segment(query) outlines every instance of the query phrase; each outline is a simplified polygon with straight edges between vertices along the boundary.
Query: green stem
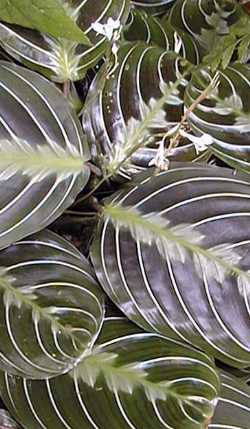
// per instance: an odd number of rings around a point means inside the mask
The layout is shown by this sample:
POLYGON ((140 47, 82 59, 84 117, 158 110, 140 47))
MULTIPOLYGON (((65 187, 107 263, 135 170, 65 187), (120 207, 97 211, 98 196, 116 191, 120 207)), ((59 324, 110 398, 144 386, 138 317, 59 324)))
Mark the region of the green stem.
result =
POLYGON ((218 73, 216 73, 214 77, 210 83, 198 97, 194 101, 190 106, 185 112, 179 124, 175 133, 174 137, 171 139, 170 144, 167 150, 167 155, 169 155, 172 149, 173 149, 178 145, 178 141, 180 134, 181 128, 187 121, 189 114, 193 112, 196 107, 205 99, 206 99, 209 94, 213 89, 218 77, 218 73))

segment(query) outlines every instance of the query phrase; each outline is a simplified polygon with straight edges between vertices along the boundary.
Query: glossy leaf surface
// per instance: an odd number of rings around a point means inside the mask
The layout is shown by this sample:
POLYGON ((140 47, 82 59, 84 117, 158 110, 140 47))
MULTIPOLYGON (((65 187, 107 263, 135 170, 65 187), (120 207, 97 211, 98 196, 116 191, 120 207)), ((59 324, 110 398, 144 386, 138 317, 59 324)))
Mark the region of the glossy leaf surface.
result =
POLYGON ((114 227, 110 219, 101 222, 92 250, 92 258, 98 278, 105 290, 116 305, 132 320, 147 330, 184 340, 208 352, 224 362, 236 367, 248 367, 250 362, 249 335, 249 276, 242 288, 235 274, 221 272, 219 264, 214 265, 206 257, 206 251, 198 264, 191 247, 196 241, 211 254, 227 258, 229 262, 237 255, 237 262, 244 272, 249 272, 249 253, 250 192, 248 176, 235 175, 226 169, 185 165, 180 164, 168 171, 151 177, 142 178, 142 183, 138 180, 112 198, 115 204, 136 209, 144 216, 155 217, 155 230, 160 225, 170 225, 168 229, 171 239, 167 239, 163 242, 158 239, 153 240, 153 234, 148 231, 145 224, 135 240, 135 229, 125 230, 123 226, 129 221, 125 214, 122 221, 114 227), (180 236, 177 247, 172 236, 179 232, 180 236), (187 250, 180 238, 185 238, 184 243, 191 243, 187 250))
POLYGON ((211 423, 208 428, 211 429, 229 429, 233 428, 242 429, 249 429, 250 409, 250 388, 243 383, 230 376, 226 374, 221 374, 221 391, 219 401, 213 418, 211 423))
POLYGON ((125 39, 129 41, 143 41, 149 44, 155 44, 168 51, 173 51, 185 58, 192 63, 197 64, 199 63, 200 57, 199 49, 194 39, 180 29, 176 29, 170 24, 167 16, 161 19, 152 16, 143 11, 135 9, 132 9, 124 31, 125 39))
POLYGON ((13 413, 24 426, 30 429, 46 428, 51 429, 66 428, 77 429, 81 427, 85 429, 129 429, 137 427, 144 429, 154 428, 161 429, 168 427, 175 429, 202 429, 213 413, 217 400, 219 385, 219 378, 211 359, 192 348, 171 340, 166 340, 144 332, 123 318, 106 318, 99 339, 90 356, 86 357, 71 373, 46 381, 33 381, 19 378, 2 373, 0 378, 1 394, 13 413), (40 406, 42 400, 43 407, 40 406))
MULTIPOLYGON (((231 166, 245 171, 250 173, 250 147, 249 143, 250 129, 250 103, 248 95, 250 87, 250 66, 246 64, 235 63, 230 65, 224 70, 218 72, 218 84, 217 88, 210 92, 205 98, 188 117, 188 122, 195 132, 199 134, 206 133, 212 137, 215 143, 209 148, 216 156, 231 166)), ((185 93, 185 104, 188 108, 205 89, 211 80, 213 75, 209 69, 203 68, 194 73, 185 93)))
POLYGON ((213 48, 216 43, 219 43, 219 37, 228 34, 230 26, 237 22, 243 14, 243 11, 236 0, 177 0, 170 12, 169 17, 170 22, 173 26, 182 30, 190 34, 200 45, 204 53, 208 53, 213 48))
POLYGON ((90 39, 92 46, 88 46, 76 43, 63 38, 52 38, 41 32, 25 29, 21 27, 0 23, 0 44, 8 53, 19 61, 57 81, 63 82, 69 80, 77 80, 83 77, 88 69, 94 66, 100 60, 107 50, 108 44, 106 37, 94 31, 92 25, 96 23, 106 24, 109 18, 120 21, 122 25, 127 19, 129 8, 129 0, 88 0, 80 2, 78 0, 70 1, 68 0, 64 2, 67 6, 72 16, 85 35, 90 39))
POLYGON ((85 163, 89 158, 89 150, 82 132, 78 118, 62 94, 55 86, 39 75, 16 65, 1 61, 0 66, 0 183, 1 187, 0 204, 0 248, 4 248, 23 237, 42 229, 56 219, 70 205, 89 179, 89 170, 85 163))
POLYGON ((174 2, 176 0, 132 0, 132 4, 139 8, 143 8, 144 9, 150 14, 156 15, 160 14, 165 13, 174 2))
MULTIPOLYGON (((106 164, 110 167, 110 163, 123 159, 127 150, 140 143, 141 145, 123 165, 121 175, 126 177, 147 167, 156 155, 164 135, 172 129, 180 121, 183 114, 183 93, 188 80, 182 76, 190 65, 173 52, 168 52, 155 46, 148 46, 142 43, 127 43, 122 46, 118 53, 118 65, 115 70, 106 77, 105 70, 100 70, 90 88, 86 102, 86 107, 83 118, 83 126, 89 142, 91 142, 93 154, 102 167, 106 164), (164 95, 164 90, 176 82, 177 88, 171 92, 163 106, 149 123, 147 132, 139 136, 136 141, 132 142, 137 131, 140 127, 140 121, 149 116, 155 105, 164 95)), ((193 144, 182 138, 179 146, 171 150, 168 155, 169 159, 190 160, 197 158, 197 154, 193 144)), ((165 149, 169 145, 170 137, 165 137, 165 149)))
POLYGON ((12 373, 34 378, 52 377, 70 370, 88 350, 92 345, 100 329, 103 319, 103 297, 87 261, 78 251, 62 238, 50 232, 46 231, 32 236, 0 252, 0 335, 1 339, 0 350, 0 367, 12 373))

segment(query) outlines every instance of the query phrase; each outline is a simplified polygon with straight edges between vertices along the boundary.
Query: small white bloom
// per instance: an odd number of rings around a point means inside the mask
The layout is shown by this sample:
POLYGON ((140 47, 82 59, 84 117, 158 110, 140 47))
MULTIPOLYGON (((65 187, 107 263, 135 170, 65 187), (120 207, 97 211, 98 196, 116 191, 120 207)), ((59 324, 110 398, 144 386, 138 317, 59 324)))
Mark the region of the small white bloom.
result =
POLYGON ((116 39, 117 32, 120 28, 121 24, 120 25, 120 20, 114 20, 112 17, 108 18, 108 19, 106 24, 103 24, 96 22, 91 25, 91 28, 97 33, 103 35, 109 40, 111 41, 112 40, 115 38, 116 39))
POLYGON ((213 145, 213 141, 212 137, 208 134, 204 133, 202 136, 198 137, 188 133, 184 130, 180 130, 180 134, 181 136, 186 138, 192 142, 194 144, 197 155, 198 154, 201 152, 205 151, 212 143, 213 145))
POLYGON ((182 46, 182 41, 180 37, 177 32, 174 32, 174 52, 178 54, 180 53, 182 46))
MULTIPOLYGON (((96 33, 103 35, 108 39, 111 43, 112 48, 111 49, 114 56, 116 57, 119 49, 119 43, 120 35, 122 27, 119 19, 115 20, 112 17, 108 18, 108 19, 106 24, 101 24, 97 22, 92 24, 91 27, 96 33)), ((113 74, 118 64, 116 60, 116 63, 113 70, 112 71, 113 74)))

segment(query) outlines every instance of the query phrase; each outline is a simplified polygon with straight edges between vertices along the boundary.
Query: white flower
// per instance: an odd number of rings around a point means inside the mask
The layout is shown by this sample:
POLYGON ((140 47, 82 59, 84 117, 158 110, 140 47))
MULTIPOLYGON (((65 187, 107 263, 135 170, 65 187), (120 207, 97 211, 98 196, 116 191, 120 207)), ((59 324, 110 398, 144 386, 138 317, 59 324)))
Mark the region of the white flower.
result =
POLYGON ((159 144, 159 147, 155 156, 149 163, 148 166, 155 166, 161 169, 162 170, 167 170, 169 167, 169 161, 166 157, 165 154, 165 150, 164 139, 162 139, 159 144))
POLYGON ((183 130, 180 130, 180 134, 181 136, 186 138, 192 142, 194 144, 197 155, 198 154, 201 152, 205 151, 212 143, 213 145, 213 140, 211 136, 208 134, 204 133, 202 136, 198 137, 190 134, 183 130))
POLYGON ((97 33, 103 35, 109 40, 111 41, 112 40, 115 38, 116 40, 116 36, 121 26, 119 18, 118 20, 114 20, 112 17, 108 18, 108 19, 106 24, 103 24, 96 22, 91 25, 91 28, 97 33))
POLYGON ((174 53, 175 51, 178 55, 180 53, 182 46, 182 41, 180 37, 177 32, 174 32, 174 53))

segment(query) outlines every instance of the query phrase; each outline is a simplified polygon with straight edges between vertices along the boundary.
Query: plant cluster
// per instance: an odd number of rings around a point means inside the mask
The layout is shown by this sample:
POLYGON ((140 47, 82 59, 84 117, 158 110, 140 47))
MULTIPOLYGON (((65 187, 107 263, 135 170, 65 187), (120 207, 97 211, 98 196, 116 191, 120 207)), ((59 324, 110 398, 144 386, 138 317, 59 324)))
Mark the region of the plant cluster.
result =
POLYGON ((0 0, 0 356, 0 396, 4 404, 0 412, 0 428, 54 429, 250 429, 250 203, 250 31, 249 2, 228 0, 0 0))

